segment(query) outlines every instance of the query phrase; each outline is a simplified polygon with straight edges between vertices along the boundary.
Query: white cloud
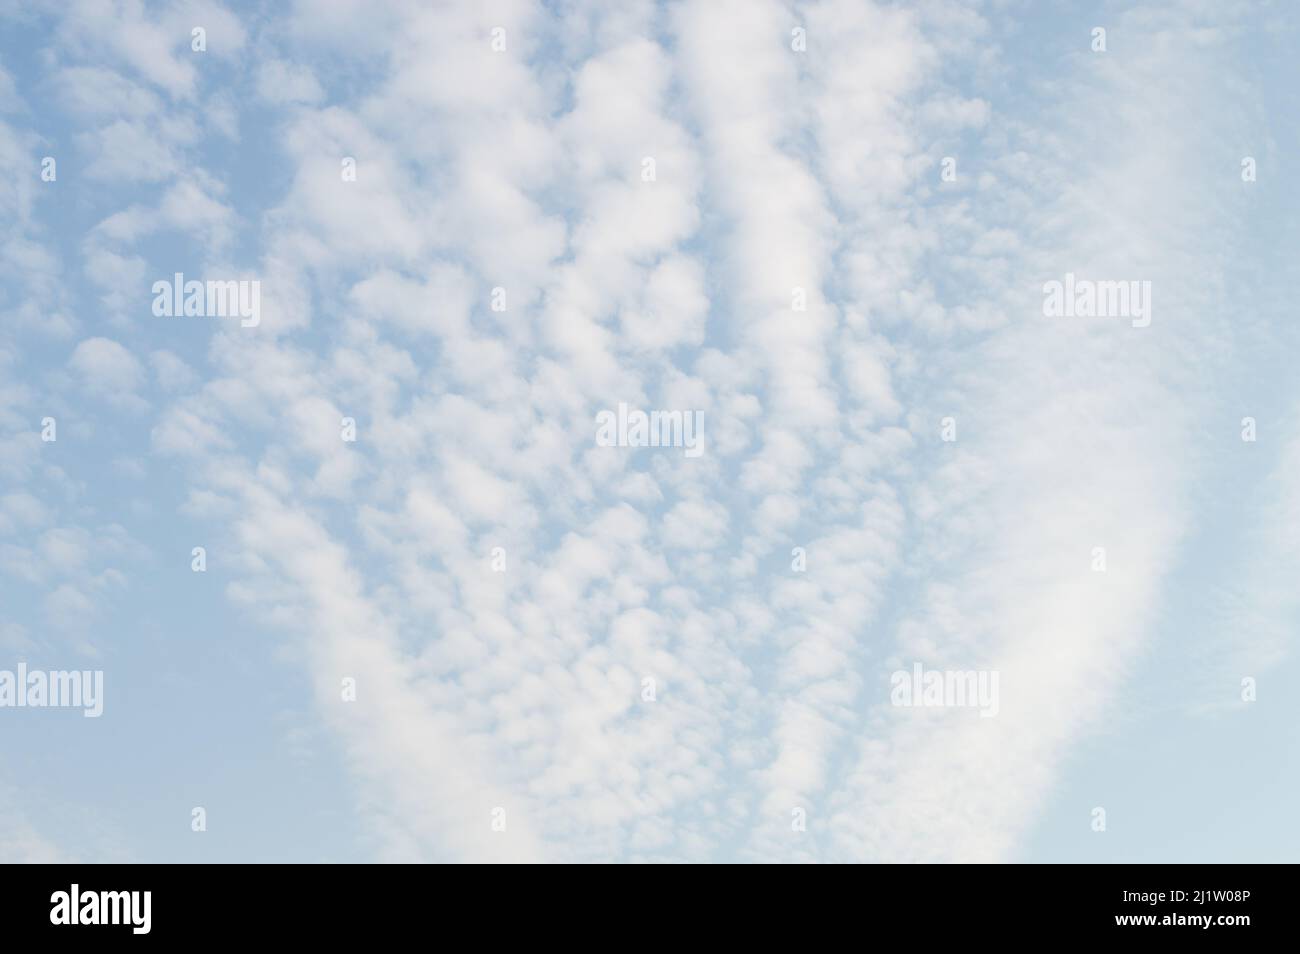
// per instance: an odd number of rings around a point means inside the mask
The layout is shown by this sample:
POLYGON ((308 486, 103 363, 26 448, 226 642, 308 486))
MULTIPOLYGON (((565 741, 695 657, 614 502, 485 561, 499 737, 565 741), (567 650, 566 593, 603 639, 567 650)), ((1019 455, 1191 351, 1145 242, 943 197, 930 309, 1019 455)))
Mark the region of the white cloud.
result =
POLYGON ((86 339, 79 343, 69 359, 69 368, 90 392, 123 402, 133 397, 143 381, 143 369, 139 361, 121 344, 106 338, 95 337, 86 339))
MULTIPOLYGON (((1003 860, 1013 855, 1072 744, 1109 706, 1141 654, 1190 523, 1197 369, 1187 341, 1211 330, 1217 235, 1237 213, 1214 187, 1215 142, 1247 139, 1217 75, 1228 54, 1215 35, 1133 15, 1123 25, 1151 40, 1124 63, 1078 63, 1033 125, 1005 117, 997 83, 954 89, 953 63, 987 80, 1006 67, 979 11, 830 0, 800 6, 757 0, 674 5, 510 2, 440 11, 421 3, 304 5, 244 22, 214 6, 173 5, 151 18, 141 4, 82 1, 50 52, 57 100, 85 127, 76 141, 98 186, 156 185, 125 204, 106 199, 79 250, 115 335, 82 339, 52 387, 149 412, 150 448, 186 473, 185 516, 224 534, 229 597, 257 624, 284 631, 283 654, 309 678, 317 718, 339 739, 377 855, 387 860, 686 860, 1003 860), (158 241, 195 239, 208 269, 262 279, 264 323, 256 330, 214 325, 204 358, 138 324, 158 241), (1069 270, 1155 279, 1159 311, 1150 329, 1046 322, 1037 311, 1040 282, 1069 270), (989 720, 886 706, 888 671, 914 662, 1001 671, 1001 715, 989 720), (706 454, 594 446, 593 414, 618 404, 703 411, 706 454), (227 146, 271 114, 282 192, 269 198, 205 169, 207 135, 227 146), (959 182, 946 189, 934 163, 960 144, 959 182), (188 51, 189 25, 208 25, 210 55, 188 51), (349 82, 323 88, 324 63, 345 63, 349 82), (789 49, 792 23, 808 25, 809 53, 789 49), (809 837, 791 837, 792 808, 809 811, 809 837), (140 398, 148 381, 169 398, 155 413, 140 398), (957 417, 957 443, 937 439, 943 416, 957 417), (1106 575, 1088 567, 1096 544, 1109 552, 1106 575), (489 30, 504 23, 509 47, 494 53, 489 30), (357 419, 358 441, 341 440, 341 417, 357 419), (1114 101, 1126 104, 1104 129, 1095 120, 1114 101), (356 679, 357 702, 342 701, 341 680, 356 679), (340 177, 343 157, 356 158, 356 182, 340 177), (1220 200, 1189 207, 1188 188, 1220 200), (234 88, 260 97, 247 115, 234 88)), ((87 634, 133 545, 120 529, 82 530, 56 505, 21 487, 0 498, 0 563, 20 582, 38 587, 43 623, 87 634)), ((0 183, 6 268, 24 277, 19 301, 1 304, 25 329, 62 307, 58 261, 30 225, 43 195, 26 179, 0 183)), ((16 381, 20 337, 0 338, 3 473, 73 488, 31 432, 43 380, 16 381)), ((1292 610, 1281 579, 1251 565, 1260 660, 1283 651, 1263 624, 1292 610)), ((1281 567, 1291 553, 1289 497, 1275 486, 1262 554, 1281 567)), ((20 166, 39 141, 0 124, 0 159, 20 166)), ((112 477, 148 478, 143 448, 117 448, 112 477)))
POLYGON ((166 350, 155 350, 149 356, 150 365, 160 386, 167 391, 177 391, 189 388, 198 380, 193 369, 174 353, 166 350))
POLYGON ((324 98, 324 91, 312 70, 307 66, 273 59, 265 61, 260 68, 257 81, 259 95, 271 103, 281 105, 294 103, 315 104, 324 98))

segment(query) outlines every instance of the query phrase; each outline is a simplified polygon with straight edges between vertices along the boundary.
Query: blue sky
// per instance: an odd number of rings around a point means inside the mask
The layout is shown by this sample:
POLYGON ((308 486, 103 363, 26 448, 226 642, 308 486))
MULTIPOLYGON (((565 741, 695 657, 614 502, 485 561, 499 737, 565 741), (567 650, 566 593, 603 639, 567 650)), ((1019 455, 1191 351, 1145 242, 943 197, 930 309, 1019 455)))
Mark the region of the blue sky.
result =
POLYGON ((0 861, 1284 861, 1300 856, 1296 557, 1300 557, 1300 336, 1294 320, 1297 232, 1296 14, 1287 3, 571 2, 248 4, 0 1, 0 669, 104 670, 104 716, 52 708, 0 708, 0 861), (154 316, 152 285, 179 272, 196 281, 258 281, 261 319, 154 316), (1045 316, 1043 285, 1065 277, 1152 283, 1151 319, 1045 316), (890 705, 891 673, 997 671, 998 713, 890 705), (620 406, 700 414, 706 449, 598 446, 596 417, 620 406))

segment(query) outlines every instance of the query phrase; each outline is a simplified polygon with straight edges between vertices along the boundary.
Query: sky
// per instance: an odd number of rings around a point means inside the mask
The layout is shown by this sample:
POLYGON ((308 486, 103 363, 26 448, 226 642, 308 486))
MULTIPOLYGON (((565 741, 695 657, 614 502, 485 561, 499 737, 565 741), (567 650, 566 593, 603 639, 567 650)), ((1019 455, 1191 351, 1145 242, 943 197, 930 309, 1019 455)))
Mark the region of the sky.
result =
POLYGON ((1299 858, 1300 392, 1297 10, 1290 3, 775 0, 242 3, 0 0, 0 862, 1292 862, 1299 858), (4 702, 4 673, 102 672, 102 713, 4 702), (996 698, 899 704, 917 666, 923 675, 982 674, 996 698), (601 415, 677 413, 700 442, 600 432, 601 415), (175 276, 243 291, 244 312, 198 295, 189 314, 167 315, 175 276), (1078 307, 1048 307, 1054 281, 1078 307))

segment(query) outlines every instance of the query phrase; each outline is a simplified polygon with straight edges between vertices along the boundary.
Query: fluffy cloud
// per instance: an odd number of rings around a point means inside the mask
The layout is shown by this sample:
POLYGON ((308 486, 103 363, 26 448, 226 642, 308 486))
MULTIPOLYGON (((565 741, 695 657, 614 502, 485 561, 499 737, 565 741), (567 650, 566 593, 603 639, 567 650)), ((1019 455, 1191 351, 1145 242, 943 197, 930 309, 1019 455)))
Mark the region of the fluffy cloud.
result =
POLYGON ((107 338, 96 337, 87 339, 79 343, 69 359, 70 370, 76 374, 84 387, 93 393, 120 401, 132 398, 143 379, 143 367, 132 353, 120 344, 107 338))
MULTIPOLYGON (((384 860, 1004 860, 1015 855, 1074 743, 1107 714, 1150 643, 1165 591, 1195 526, 1198 424, 1213 406, 1197 393, 1197 346, 1225 337, 1215 312, 1224 254, 1209 237, 1232 231, 1242 213, 1223 185, 1216 143, 1251 137, 1218 78, 1237 55, 1220 35, 1134 12, 1119 23, 1144 41, 1127 56, 1090 61, 1084 41, 1043 108, 1008 96, 990 12, 828 0, 791 7, 774 0, 544 4, 303 4, 245 22, 214 5, 172 5, 150 20, 140 4, 84 1, 56 23, 51 83, 97 188, 121 184, 123 196, 94 201, 78 250, 114 335, 84 337, 60 371, 0 385, 0 423, 15 434, 0 467, 28 483, 0 497, 0 527, 23 538, 0 551, 7 573, 40 591, 38 619, 79 631, 121 579, 113 557, 135 552, 131 533, 34 493, 37 474, 81 495, 30 425, 68 394, 141 412, 137 448, 105 436, 127 495, 160 464, 184 475, 182 512, 221 542, 228 600, 266 631, 309 687, 312 712, 338 741, 373 851, 384 860), (147 323, 147 287, 187 242, 210 271, 261 279, 263 323, 147 323), (1157 313, 1150 327, 1043 318, 1041 284, 1068 272, 1154 279, 1157 313), (889 706, 889 673, 912 664, 1001 672, 999 718, 889 706), (706 449, 596 446, 595 414, 621 405, 700 412, 706 449), (273 117, 256 188, 219 158, 263 111, 273 117), (188 54, 189 24, 208 24, 211 60, 188 54), (956 154, 958 180, 941 180, 937 160, 956 154), (791 48, 793 26, 807 28, 807 51, 791 48), (1091 569, 1095 545, 1107 550, 1107 573, 1091 569)), ((0 190, 4 242, 32 275, 5 313, 31 318, 42 293, 58 304, 59 263, 31 224, 41 197, 27 179, 0 190)), ((1281 579, 1252 564, 1250 612, 1233 616, 1261 636, 1252 665, 1282 657, 1290 602, 1281 579)), ((1284 485, 1294 448, 1275 461, 1261 551, 1280 565, 1293 551, 1294 504, 1284 485)), ((36 137, 0 124, 0 159, 20 166, 36 137)), ((31 330, 0 338, 0 368, 16 369, 31 330)))

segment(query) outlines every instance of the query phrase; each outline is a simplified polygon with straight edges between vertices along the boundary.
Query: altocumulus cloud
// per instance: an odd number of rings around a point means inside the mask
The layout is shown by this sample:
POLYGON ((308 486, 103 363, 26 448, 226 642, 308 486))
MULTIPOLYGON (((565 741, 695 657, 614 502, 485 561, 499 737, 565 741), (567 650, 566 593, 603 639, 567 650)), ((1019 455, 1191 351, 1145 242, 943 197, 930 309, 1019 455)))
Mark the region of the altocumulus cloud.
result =
MULTIPOLYGON (((1070 753, 1116 724, 1137 671, 1171 639, 1164 609, 1190 585, 1210 519, 1227 528, 1212 544, 1233 559, 1198 643, 1207 670, 1169 688, 1209 719, 1242 712, 1238 685, 1289 665, 1298 606, 1274 568, 1296 554, 1300 515, 1286 479, 1297 456, 1296 332, 1278 329, 1285 270, 1246 284, 1250 253, 1222 239, 1250 232, 1278 185, 1241 175, 1243 156, 1276 157, 1279 117, 1235 104, 1262 95, 1242 39, 1265 25, 1237 3, 1108 6, 1104 51, 1086 21, 996 5, 753 1, 502 3, 297 4, 271 11, 206 3, 41 4, 0 12, 0 23, 44 51, 0 70, 3 277, 0 402, 4 591, 18 608, 0 646, 105 669, 112 725, 115 672, 149 671, 148 599, 117 600, 159 566, 194 575, 225 627, 259 633, 231 652, 291 675, 274 685, 292 719, 295 758, 318 726, 338 761, 356 856, 393 860, 999 861, 1034 854, 1034 825, 1056 803, 1070 753), (1042 286, 1065 275, 1150 282, 1147 323, 1045 316, 1042 286), (258 323, 153 317, 149 286, 179 273, 198 281, 259 283, 258 323), (997 674, 995 706, 891 706, 890 675, 914 669, 997 674), (703 450, 596 438, 600 413, 620 407, 692 414, 703 450), (1261 375, 1278 396, 1244 401, 1232 383, 1261 375), (1246 480, 1246 515, 1206 515, 1246 480), (1251 412, 1269 425, 1247 442, 1236 422, 1251 412), (1255 367, 1266 340, 1290 358, 1255 367), (1235 324, 1225 301, 1265 317, 1235 324), (41 180, 41 157, 54 153, 58 178, 41 180)), ((43 815, 0 787, 1 851, 21 861, 63 854, 43 815)), ((202 691, 198 648, 168 649, 167 676, 202 691)), ((102 844, 153 852, 154 841, 118 817, 102 844)))

